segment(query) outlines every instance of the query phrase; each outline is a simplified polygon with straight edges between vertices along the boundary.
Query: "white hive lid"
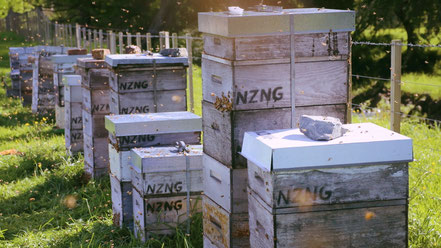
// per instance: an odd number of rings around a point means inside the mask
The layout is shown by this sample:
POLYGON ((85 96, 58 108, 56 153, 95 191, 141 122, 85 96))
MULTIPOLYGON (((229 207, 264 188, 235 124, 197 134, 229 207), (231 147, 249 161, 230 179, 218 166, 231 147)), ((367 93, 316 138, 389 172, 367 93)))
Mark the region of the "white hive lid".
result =
POLYGON ((182 111, 178 112, 171 112, 153 113, 143 114, 121 115, 110 115, 105 117, 105 126, 108 131, 117 137, 120 136, 141 135, 154 134, 179 133, 188 132, 198 132, 202 131, 202 121, 201 117, 190 112, 182 111))
POLYGON ((71 55, 61 54, 51 55, 51 61, 55 64, 61 64, 70 63, 74 64, 76 63, 78 58, 89 58, 93 57, 89 54, 87 55, 71 55))
POLYGON ((172 65, 180 64, 186 66, 188 65, 188 57, 173 57, 163 56, 157 53, 152 55, 138 54, 116 54, 106 55, 105 60, 108 65, 112 67, 116 67, 120 65, 152 65, 155 63, 159 65, 164 65, 168 64, 172 65))
POLYGON ((342 32, 350 32, 355 30, 355 11, 347 10, 324 9, 312 8, 299 8, 297 9, 285 9, 281 11, 268 12, 248 11, 244 11, 243 15, 233 15, 228 12, 203 12, 198 14, 199 31, 201 32, 228 37, 237 37, 290 34, 291 16, 294 18, 294 33, 299 34, 313 33, 342 32))
POLYGON ((351 165, 372 164, 396 162, 409 162, 413 160, 412 143, 411 139, 398 133, 394 132, 371 123, 364 123, 360 124, 351 124, 343 125, 344 128, 348 130, 342 137, 329 141, 315 141, 308 138, 297 129, 276 130, 245 133, 242 151, 242 155, 252 162, 269 171, 283 169, 304 169, 314 167, 325 167, 351 165))
POLYGON ((186 156, 189 156, 189 170, 202 170, 202 160, 203 150, 202 145, 187 145, 188 152, 184 153, 179 153, 176 147, 170 147, 172 146, 164 147, 138 148, 132 149, 130 157, 131 161, 131 165, 142 173, 164 172, 181 171, 186 171, 186 156))
POLYGON ((63 75, 62 81, 64 85, 69 86, 81 86, 81 76, 79 75, 63 75))

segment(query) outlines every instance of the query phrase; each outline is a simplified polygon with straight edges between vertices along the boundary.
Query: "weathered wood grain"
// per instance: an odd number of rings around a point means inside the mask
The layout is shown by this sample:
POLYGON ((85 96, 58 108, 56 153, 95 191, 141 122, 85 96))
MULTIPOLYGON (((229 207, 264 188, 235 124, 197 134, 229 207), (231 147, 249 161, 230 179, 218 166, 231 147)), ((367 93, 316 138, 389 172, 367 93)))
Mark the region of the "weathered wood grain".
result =
POLYGON ((109 173, 108 168, 102 168, 94 167, 91 165, 89 165, 85 160, 84 165, 84 171, 87 176, 91 178, 99 178, 104 176, 108 176, 109 173))
POLYGON ((249 197, 250 215, 250 242, 252 247, 356 247, 407 247, 407 208, 406 204, 394 204, 381 206, 375 206, 378 202, 362 207, 345 207, 345 204, 339 204, 340 208, 326 211, 313 211, 294 212, 290 213, 287 209, 285 214, 281 214, 273 215, 262 205, 263 201, 259 200, 259 196, 250 193, 249 197))
POLYGON ((347 166, 339 168, 332 168, 308 170, 285 170, 270 172, 263 169, 248 160, 248 169, 249 187, 272 208, 305 207, 342 203, 393 200, 404 200, 408 198, 408 165, 404 163, 377 165, 367 165, 347 166))
POLYGON ((89 136, 95 138, 107 138, 108 136, 108 132, 106 128, 104 123, 105 119, 104 120, 105 115, 99 114, 93 114, 93 115, 83 109, 82 111, 83 127, 84 133, 89 136))
MULTIPOLYGON (((108 143, 106 138, 94 138, 84 134, 84 159, 88 164, 94 168, 104 168, 109 169, 109 160, 108 143)), ((92 175, 93 178, 97 177, 96 175, 92 175)))
POLYGON ((232 169, 222 164, 213 158, 206 154, 203 157, 203 162, 204 168, 203 170, 204 194, 228 212, 231 213, 245 213, 248 211, 247 198, 247 189, 248 182, 246 169, 232 169))
POLYGON ((143 198, 134 188, 133 193, 133 206, 135 225, 135 233, 142 241, 152 236, 150 235, 169 235, 174 233, 174 227, 185 222, 189 217, 187 214, 187 207, 190 211, 190 216, 201 212, 202 199, 200 195, 192 195, 190 198, 190 206, 187 205, 187 196, 171 196, 165 197, 143 198))
POLYGON ((90 90, 87 88, 83 87, 82 89, 83 101, 83 109, 88 112, 94 115, 98 114, 102 115, 106 115, 110 113, 110 89, 96 89, 90 90))
POLYGON ((140 113, 161 112, 186 111, 186 94, 185 90, 172 90, 170 91, 156 91, 156 105, 155 103, 155 92, 144 92, 122 93, 118 93, 111 91, 110 113, 115 114, 133 114, 140 113), (155 112, 155 105, 157 110, 155 112))
MULTIPOLYGON (((291 107, 291 86, 290 65, 289 61, 281 63, 268 63, 267 60, 259 62, 254 65, 234 66, 221 63, 213 60, 206 55, 202 60, 203 100, 213 103, 217 103, 222 99, 232 105, 230 109, 237 110, 246 110, 272 108, 291 107)), ((295 88, 295 93, 296 106, 304 106, 334 104, 342 104, 346 103, 348 93, 347 60, 341 61, 328 61, 304 63, 296 63, 295 88)))
POLYGON ((132 174, 130 164, 130 151, 117 151, 114 147, 113 145, 109 144, 108 146, 109 155, 110 173, 116 177, 119 181, 124 182, 131 182, 132 180, 132 174))
POLYGON ((83 131, 81 130, 70 130, 69 128, 65 128, 65 143, 66 149, 69 154, 75 154, 79 152, 83 151, 83 131))
POLYGON ((206 196, 203 196, 203 206, 202 210, 203 216, 203 232, 207 239, 211 241, 211 246, 218 247, 250 247, 249 242, 248 213, 229 213, 206 196))
POLYGON ((65 105, 65 127, 66 129, 77 130, 82 130, 83 128, 82 106, 82 104, 77 102, 72 103, 70 102, 66 102, 65 105))
POLYGON ((62 107, 58 105, 55 105, 55 111, 56 127, 62 129, 66 128, 65 127, 65 110, 64 106, 62 107))
POLYGON ((110 174, 111 195, 112 201, 113 219, 113 223, 115 226, 133 228, 133 208, 132 191, 132 187, 130 182, 121 182, 117 180, 114 176, 110 174))
POLYGON ((120 136, 116 137, 111 133, 109 133, 109 141, 117 150, 122 151, 128 151, 133 148, 144 147, 162 146, 175 145, 177 141, 184 141, 185 144, 192 145, 201 144, 201 132, 184 132, 182 133, 158 134, 144 134, 129 136, 120 136))
POLYGON ((176 195, 185 195, 187 191, 192 193, 196 193, 200 194, 203 190, 202 177, 202 169, 196 170, 194 169, 186 171, 171 171, 167 172, 145 173, 139 173, 136 169, 132 169, 132 186, 139 191, 141 195, 149 198, 176 195), (187 179, 187 173, 190 180, 188 183, 187 179))
MULTIPOLYGON (((231 60, 252 60, 280 58, 290 58, 290 37, 287 35, 248 37, 230 38, 208 34, 204 34, 204 53, 231 60)), ((328 33, 304 34, 295 35, 295 45, 296 57, 307 57, 328 56, 349 55, 349 42, 347 32, 330 32, 328 33)))
MULTIPOLYGON (((246 168, 246 161, 240 154, 244 133, 247 131, 252 131, 291 128, 291 108, 268 109, 243 111, 222 112, 215 109, 213 104, 203 101, 202 106, 204 141, 204 152, 225 165, 234 168, 246 168)), ((346 105, 341 104, 337 105, 329 105, 296 107, 296 119, 298 120, 302 114, 331 116, 338 118, 344 123, 346 120, 346 105)))
POLYGON ((72 102, 81 103, 82 101, 82 90, 81 86, 71 86, 69 87, 64 87, 64 101, 67 102, 72 102))
POLYGON ((186 90, 186 69, 183 67, 159 67, 154 71, 150 68, 145 68, 145 70, 131 71, 120 71, 116 72, 112 71, 110 74, 110 86, 113 91, 120 93, 137 92, 154 91, 155 89, 160 91, 165 90, 186 90), (157 85, 154 86, 154 81, 157 85))

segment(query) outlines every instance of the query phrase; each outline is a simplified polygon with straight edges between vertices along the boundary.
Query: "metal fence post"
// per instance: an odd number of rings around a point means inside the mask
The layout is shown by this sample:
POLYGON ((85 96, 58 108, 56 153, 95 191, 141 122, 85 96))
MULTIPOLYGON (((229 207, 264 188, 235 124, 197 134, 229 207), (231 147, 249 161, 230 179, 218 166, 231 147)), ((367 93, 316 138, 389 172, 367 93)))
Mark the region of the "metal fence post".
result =
POLYGON ((391 118, 390 122, 391 128, 394 132, 400 132, 401 110, 401 69, 402 63, 401 40, 393 40, 391 46, 391 94, 390 98, 391 104, 391 118))

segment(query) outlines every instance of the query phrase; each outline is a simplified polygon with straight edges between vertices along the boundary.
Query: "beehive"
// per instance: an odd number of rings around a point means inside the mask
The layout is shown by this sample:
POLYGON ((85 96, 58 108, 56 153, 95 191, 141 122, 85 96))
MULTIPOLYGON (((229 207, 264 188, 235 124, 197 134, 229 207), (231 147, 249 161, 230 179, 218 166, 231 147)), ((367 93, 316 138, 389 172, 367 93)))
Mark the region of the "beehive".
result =
MULTIPOLYGON (((201 140, 202 121, 200 117, 189 112, 165 112, 163 113, 140 114, 126 115, 114 115, 106 116, 105 122, 105 126, 109 133, 109 142, 110 172, 113 184, 111 188, 120 188, 129 187, 132 183, 132 178, 129 163, 131 158, 130 149, 134 148, 164 146, 174 145, 178 141, 183 141, 187 144, 195 145, 200 144, 201 140)), ((133 211, 129 213, 123 213, 114 215, 115 224, 120 225, 124 224, 130 227, 132 224, 133 211)), ((114 209, 127 209, 124 204, 132 204, 119 200, 125 197, 121 195, 112 203, 116 206, 114 209), (117 204, 122 204, 121 208, 117 204)), ((125 191, 120 190, 123 195, 125 191)), ((127 196, 131 199, 131 196, 127 196)))
POLYGON ((248 169, 249 193, 248 197, 249 209, 250 242, 252 247, 320 247, 324 246, 341 247, 355 246, 378 247, 407 247, 408 171, 408 162, 412 161, 412 139, 370 123, 350 124, 342 126, 347 130, 344 136, 330 141, 312 141, 296 129, 250 132, 245 133, 242 153, 248 160, 248 169))
POLYGON ((55 91, 55 114, 56 126, 59 128, 65 128, 64 111, 64 84, 62 83, 62 79, 63 75, 70 75, 75 74, 75 66, 78 58, 86 57, 90 57, 90 55, 56 55, 51 56, 51 60, 54 66, 54 72, 53 76, 55 91))
POLYGON ((104 126, 104 116, 110 114, 110 99, 109 72, 106 67, 104 60, 99 60, 92 58, 77 58, 78 71, 82 78, 82 112, 83 124, 84 146, 84 163, 85 172, 93 178, 99 177, 108 174, 109 164, 109 155, 107 138, 108 133, 104 126))
MULTIPOLYGON (((202 59, 204 141, 204 153, 231 170, 230 175, 235 174, 233 170, 246 168, 246 160, 240 155, 243 136, 246 131, 287 128, 297 125, 297 119, 302 114, 334 116, 347 123, 350 109, 349 94, 351 81, 350 70, 350 32, 354 30, 355 15, 353 11, 321 9, 299 9, 259 8, 263 11, 245 11, 243 15, 233 15, 226 12, 215 12, 199 13, 199 30, 204 35, 204 52, 202 59)), ((238 232, 229 230, 229 234, 236 233, 246 236, 231 236, 225 241, 224 236, 209 236, 204 225, 205 242, 203 246, 230 247, 247 239, 247 231, 238 232)), ((246 183, 238 182, 232 178, 229 187, 224 190, 246 192, 246 183)), ((227 215, 242 214, 246 216, 247 208, 242 212, 236 212, 232 212, 222 209, 227 215)), ((236 223, 233 219, 229 226, 249 226, 236 223)), ((224 206, 215 199, 211 198, 213 203, 224 206)), ((247 221, 245 216, 240 221, 247 221)), ((204 219, 204 224, 211 222, 204 219)), ((247 244, 241 243, 242 248, 247 244)))
POLYGON ((78 152, 83 151, 83 124, 81 111, 82 109, 81 84, 81 76, 77 75, 64 75, 62 79, 64 85, 65 107, 65 142, 66 148, 69 154, 74 154, 78 152))
POLYGON ((11 94, 9 95, 16 97, 21 97, 24 106, 31 105, 32 99, 32 65, 31 61, 27 61, 29 57, 33 58, 34 47, 9 47, 9 53, 11 72, 11 83, 12 81, 11 94))
POLYGON ((69 48, 61 46, 35 46, 34 49, 34 57, 35 63, 32 64, 33 75, 32 78, 32 104, 31 108, 33 113, 46 114, 50 114, 54 111, 55 107, 55 90, 53 74, 54 74, 54 69, 53 64, 51 60, 51 56, 57 54, 66 54, 69 48))
POLYGON ((167 57, 157 54, 152 55, 136 54, 119 55, 115 54, 106 56, 107 65, 110 71, 111 101, 111 113, 116 114, 128 114, 158 112, 186 111, 186 68, 188 65, 188 57, 167 57))
POLYGON ((131 152, 131 164, 132 171, 134 230, 137 237, 144 240, 154 234, 172 234, 175 230, 174 228, 188 220, 194 214, 201 211, 202 198, 200 197, 203 190, 202 179, 202 145, 189 145, 186 152, 181 152, 175 147, 134 148, 131 152))

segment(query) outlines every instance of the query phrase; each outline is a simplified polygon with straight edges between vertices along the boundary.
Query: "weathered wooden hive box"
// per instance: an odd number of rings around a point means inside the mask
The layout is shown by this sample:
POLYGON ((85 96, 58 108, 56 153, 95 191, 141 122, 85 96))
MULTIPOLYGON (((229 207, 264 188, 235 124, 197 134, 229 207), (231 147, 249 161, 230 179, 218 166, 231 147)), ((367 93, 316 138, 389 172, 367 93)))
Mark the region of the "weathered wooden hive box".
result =
POLYGON ((54 72, 53 76, 55 91, 55 112, 56 126, 59 128, 65 128, 64 109, 64 85, 62 82, 63 75, 70 75, 75 74, 75 69, 76 63, 78 58, 86 57, 90 57, 90 55, 66 55, 55 55, 51 56, 51 60, 53 64, 54 68, 54 72))
POLYGON ((50 58, 52 55, 59 54, 66 54, 69 48, 61 46, 35 46, 34 49, 34 55, 35 61, 33 64, 32 96, 32 104, 31 108, 33 113, 46 114, 50 114, 55 108, 55 90, 53 78, 53 64, 50 58))
POLYGON ((114 54, 106 56, 107 65, 110 71, 111 101, 111 113, 116 114, 128 114, 157 112, 186 111, 186 89, 187 83, 186 68, 188 65, 188 57, 166 57, 159 54, 150 55, 138 54, 124 54, 122 55, 114 54))
POLYGON ((188 145, 185 152, 179 151, 177 147, 172 146, 168 147, 138 148, 132 149, 131 154, 133 197, 134 230, 137 237, 144 240, 152 235, 158 235, 173 234, 178 226, 185 223, 191 216, 201 211, 201 205, 202 203, 201 194, 203 190, 202 179, 202 145, 188 145))
POLYGON ((408 162, 413 161, 412 139, 370 123, 342 125, 347 131, 344 136, 331 141, 313 141, 306 137, 297 129, 250 132, 245 133, 242 153, 248 160, 249 193, 248 197, 249 211, 250 241, 253 247, 407 247, 408 205, 408 162))
POLYGON ((109 165, 109 161, 108 140, 107 142, 108 133, 104 126, 104 116, 110 114, 110 98, 109 73, 104 60, 99 60, 92 58, 78 58, 77 63, 78 71, 82 78, 82 96, 83 108, 82 112, 83 122, 84 146, 84 157, 85 171, 93 178, 99 177, 108 174, 109 165))
POLYGON ((65 109, 65 141, 66 149, 69 154, 75 154, 83 150, 83 134, 82 107, 81 80, 81 76, 77 75, 63 75, 62 80, 64 85, 65 109))
POLYGON ((124 204, 132 204, 131 195, 126 195, 127 191, 123 191, 124 188, 131 188, 132 180, 130 166, 130 150, 133 148, 164 146, 172 146, 178 141, 184 141, 186 144, 197 145, 201 143, 201 138, 202 122, 201 117, 189 112, 166 112, 162 113, 139 114, 125 115, 111 115, 105 117, 105 127, 109 133, 109 147, 111 187, 122 193, 118 197, 114 194, 117 198, 113 199, 114 223, 118 225, 133 226, 133 213, 130 208, 124 204), (127 198, 131 201, 121 200, 127 198), (126 213, 125 209, 129 209, 130 211, 126 213), (118 205, 121 201, 122 207, 118 205))
POLYGON ((204 247, 241 247, 248 246, 248 233, 246 191, 246 161, 239 153, 242 147, 243 136, 246 131, 255 131, 265 129, 281 129, 296 126, 298 117, 303 114, 334 116, 347 123, 350 109, 350 86, 351 82, 350 69, 350 32, 355 30, 355 15, 354 11, 322 9, 288 9, 268 12, 244 11, 243 15, 231 15, 227 12, 215 12, 199 13, 199 30, 204 35, 204 52, 202 56, 203 110, 204 153, 208 156, 204 161, 204 171, 205 188, 225 187, 223 191, 228 192, 228 197, 222 197, 215 191, 205 194, 204 208, 214 211, 220 216, 229 216, 228 222, 212 221, 213 214, 204 210, 204 247), (220 224, 222 231, 215 232, 220 224), (215 177, 223 179, 216 181, 215 177))
POLYGON ((32 99, 32 63, 28 59, 29 57, 33 58, 34 47, 10 47, 9 52, 11 72, 11 77, 12 87, 10 95, 16 97, 21 97, 22 101, 25 106, 31 105, 32 99))

